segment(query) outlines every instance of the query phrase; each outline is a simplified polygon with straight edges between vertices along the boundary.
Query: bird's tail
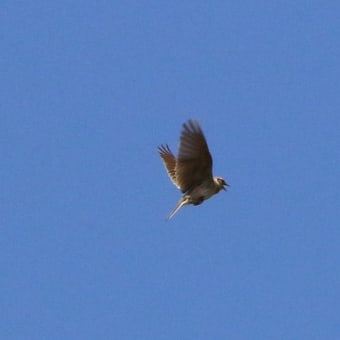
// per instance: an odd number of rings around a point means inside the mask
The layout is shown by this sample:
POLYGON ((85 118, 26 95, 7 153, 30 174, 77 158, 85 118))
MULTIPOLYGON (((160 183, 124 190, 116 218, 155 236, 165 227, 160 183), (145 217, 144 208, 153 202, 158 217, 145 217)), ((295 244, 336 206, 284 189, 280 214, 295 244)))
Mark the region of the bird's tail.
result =
POLYGON ((184 196, 184 197, 181 198, 178 202, 176 206, 173 210, 168 216, 167 219, 169 220, 178 212, 180 208, 182 208, 183 205, 188 204, 188 198, 184 196))

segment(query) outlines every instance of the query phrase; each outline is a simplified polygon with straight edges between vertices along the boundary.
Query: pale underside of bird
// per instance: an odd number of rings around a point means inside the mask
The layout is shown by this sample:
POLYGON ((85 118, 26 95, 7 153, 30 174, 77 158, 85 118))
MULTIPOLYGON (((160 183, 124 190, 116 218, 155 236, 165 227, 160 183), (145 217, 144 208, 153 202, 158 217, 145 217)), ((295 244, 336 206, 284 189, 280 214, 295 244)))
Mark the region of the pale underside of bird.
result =
POLYGON ((177 204, 173 211, 168 216, 169 220, 177 213, 179 209, 188 204, 199 205, 212 196, 216 194, 221 190, 226 190, 228 184, 223 178, 212 175, 212 169, 213 161, 205 138, 202 130, 198 122, 190 119, 188 122, 183 124, 178 151, 177 158, 173 154, 168 145, 161 145, 158 149, 159 154, 163 161, 168 174, 171 180, 180 191, 184 194, 177 204))

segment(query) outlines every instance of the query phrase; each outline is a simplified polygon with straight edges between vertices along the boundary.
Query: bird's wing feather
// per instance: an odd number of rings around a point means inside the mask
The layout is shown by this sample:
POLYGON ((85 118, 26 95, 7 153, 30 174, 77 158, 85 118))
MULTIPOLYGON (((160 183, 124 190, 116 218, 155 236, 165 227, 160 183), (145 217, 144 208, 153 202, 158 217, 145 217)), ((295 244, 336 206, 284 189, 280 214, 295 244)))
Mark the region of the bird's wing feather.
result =
POLYGON ((203 181, 211 179, 212 181, 212 158, 208 148, 208 146, 202 130, 198 122, 190 120, 184 124, 180 138, 180 143, 175 170, 177 184, 183 193, 187 192, 191 188, 201 184, 203 181))
POLYGON ((158 149, 159 154, 163 161, 168 174, 171 180, 175 185, 179 190, 180 188, 178 184, 177 185, 176 176, 176 159, 175 157, 171 151, 168 145, 161 145, 158 149))

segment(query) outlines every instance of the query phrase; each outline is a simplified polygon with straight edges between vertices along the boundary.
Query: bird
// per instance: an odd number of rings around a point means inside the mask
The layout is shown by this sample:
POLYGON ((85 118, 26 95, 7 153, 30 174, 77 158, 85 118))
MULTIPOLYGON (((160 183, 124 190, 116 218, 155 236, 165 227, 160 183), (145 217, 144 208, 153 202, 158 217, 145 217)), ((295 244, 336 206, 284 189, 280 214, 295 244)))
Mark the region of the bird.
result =
POLYGON ((213 161, 208 147, 207 142, 199 123, 195 120, 190 119, 182 125, 178 153, 176 158, 167 144, 163 144, 158 147, 158 152, 163 162, 169 177, 175 186, 184 194, 180 199, 175 207, 170 213, 167 218, 169 220, 185 205, 192 205, 196 206, 201 204, 208 199, 222 190, 226 191, 226 187, 230 185, 221 177, 217 176, 213 177, 212 171, 213 161))

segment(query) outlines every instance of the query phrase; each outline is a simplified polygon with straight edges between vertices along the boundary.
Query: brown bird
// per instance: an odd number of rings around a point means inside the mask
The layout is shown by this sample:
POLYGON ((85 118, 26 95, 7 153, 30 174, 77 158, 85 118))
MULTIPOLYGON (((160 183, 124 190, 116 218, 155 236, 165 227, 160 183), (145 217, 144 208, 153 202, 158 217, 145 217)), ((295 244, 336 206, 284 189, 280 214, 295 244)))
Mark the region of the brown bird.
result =
POLYGON ((205 138, 202 129, 197 121, 190 120, 183 124, 177 158, 172 153, 168 145, 162 145, 157 149, 163 161, 169 177, 176 186, 184 194, 177 204, 173 211, 169 214, 168 219, 171 219, 181 207, 187 204, 199 205, 204 201, 216 194, 222 189, 226 191, 225 187, 229 185, 222 177, 212 177, 212 158, 205 138))

